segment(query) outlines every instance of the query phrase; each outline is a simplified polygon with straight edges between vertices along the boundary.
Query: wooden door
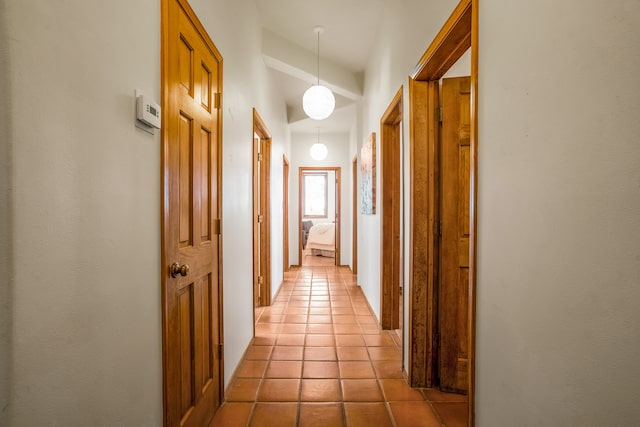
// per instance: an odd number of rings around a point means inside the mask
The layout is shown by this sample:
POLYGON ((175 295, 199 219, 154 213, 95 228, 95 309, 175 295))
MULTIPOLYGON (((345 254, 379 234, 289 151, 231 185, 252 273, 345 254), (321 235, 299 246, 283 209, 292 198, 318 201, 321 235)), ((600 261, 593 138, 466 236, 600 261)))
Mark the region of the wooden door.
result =
POLYGON ((253 241, 254 273, 254 307, 267 306, 271 305, 271 256, 270 249, 271 245, 270 232, 270 207, 271 143, 271 135, 264 122, 256 110, 253 109, 253 131, 254 135, 253 150, 253 241))
POLYGON ((164 417, 166 426, 200 426, 208 424, 223 399, 221 260, 220 216, 221 212, 221 120, 220 99, 222 68, 222 58, 185 0, 164 0, 163 5, 163 78, 163 126, 162 141, 163 209, 162 260, 164 417))
POLYGON ((287 272, 290 266, 289 259, 289 174, 290 164, 286 157, 283 154, 283 272, 287 272))
POLYGON ((439 301, 439 378, 441 390, 466 393, 468 385, 468 297, 469 273, 470 188, 470 77, 443 79, 441 104, 442 108, 441 153, 441 251, 439 301))
POLYGON ((381 317, 380 322, 383 329, 400 329, 401 283, 401 266, 400 262, 402 242, 401 237, 401 194, 402 189, 401 152, 401 144, 402 100, 403 90, 401 87, 381 118, 380 164, 381 202, 380 220, 381 224, 381 257, 380 261, 381 269, 381 317))
POLYGON ((264 281, 263 264, 263 238, 262 234, 264 217, 263 204, 264 197, 263 192, 262 173, 263 153, 263 142, 259 136, 255 132, 253 145, 254 149, 253 162, 253 185, 254 207, 254 240, 253 249, 254 253, 253 257, 254 273, 254 309, 261 306, 262 289, 264 281))

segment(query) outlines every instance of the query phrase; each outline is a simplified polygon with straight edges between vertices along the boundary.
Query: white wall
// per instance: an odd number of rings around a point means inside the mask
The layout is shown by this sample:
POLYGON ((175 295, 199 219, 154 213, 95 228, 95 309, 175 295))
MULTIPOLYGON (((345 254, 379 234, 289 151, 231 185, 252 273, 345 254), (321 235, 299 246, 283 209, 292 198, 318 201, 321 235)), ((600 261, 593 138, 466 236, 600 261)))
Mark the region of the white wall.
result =
POLYGON ((480 2, 479 91, 478 303, 477 404, 478 426, 640 425, 640 327, 640 142, 640 84, 640 1, 616 0, 605 2, 564 1, 510 2, 487 0, 480 2))
POLYGON ((253 117, 252 108, 256 108, 272 135, 271 170, 271 229, 272 243, 271 247, 272 293, 276 292, 283 278, 283 251, 282 246, 283 208, 283 172, 282 155, 289 152, 289 138, 284 101, 271 81, 261 54, 262 33, 256 8, 251 0, 233 1, 218 0, 214 2, 203 0, 190 0, 191 4, 224 57, 223 132, 223 249, 225 348, 225 380, 229 379, 253 335, 253 269, 252 258, 246 254, 252 254, 252 202, 252 159, 253 117))
MULTIPOLYGON (((2 286, 2 315, 0 319, 1 360, 0 380, 9 377, 9 385, 1 385, 0 425, 112 426, 117 425, 153 426, 162 425, 161 317, 160 294, 160 139, 134 128, 134 89, 139 88, 158 101, 160 97, 160 1, 50 2, 34 0, 4 0, 0 3, 3 35, 0 78, 2 131, 2 188, 1 265, 8 287, 2 286)), ((253 1, 190 1, 224 57, 223 232, 226 379, 230 375, 252 335, 251 260, 244 255, 251 252, 251 173, 252 107, 257 107, 274 136, 274 159, 289 151, 284 104, 272 87, 260 54, 261 34, 253 1)), ((273 164, 273 205, 282 200, 282 165, 273 164)), ((274 282, 282 279, 282 248, 273 251, 274 282)), ((273 214, 273 234, 281 233, 282 215, 273 214)))
POLYGON ((328 147, 328 155, 325 160, 319 161, 312 159, 309 153, 310 148, 318 139, 317 134, 293 133, 291 137, 290 180, 290 219, 289 223, 290 229, 289 235, 290 261, 292 265, 299 263, 298 256, 298 225, 299 167, 315 167, 319 166, 328 167, 341 167, 341 216, 340 239, 341 250, 340 265, 349 265, 351 261, 352 218, 351 213, 352 198, 351 159, 349 155, 349 135, 345 133, 332 134, 334 133, 320 134, 320 141, 328 147))
MULTIPOLYGON (((13 256, 11 251, 13 239, 12 221, 13 199, 10 195, 9 189, 13 187, 13 173, 12 168, 13 146, 9 143, 11 134, 10 123, 10 84, 8 76, 10 75, 7 29, 7 15, 4 2, 0 0, 0 77, 0 90, 0 106, 0 276, 3 280, 0 284, 0 408, 6 408, 9 404, 11 365, 11 353, 10 349, 11 331, 11 300, 13 273, 13 256)), ((0 421, 3 420, 2 409, 0 409, 0 421)))
MULTIPOLYGON (((457 1, 435 2, 428 2, 416 0, 408 0, 400 2, 386 2, 384 18, 376 35, 376 47, 370 58, 365 74, 365 83, 359 131, 356 136, 358 155, 363 142, 371 132, 376 132, 377 160, 377 215, 359 215, 358 244, 358 280, 378 318, 380 314, 380 202, 382 196, 380 186, 380 120, 399 88, 403 86, 404 118, 403 122, 404 148, 403 157, 408 168, 409 133, 408 128, 408 96, 407 85, 409 75, 431 41, 456 5, 457 1)), ((409 213, 409 183, 405 172, 405 194, 404 213, 409 213)), ((406 244, 409 234, 409 227, 406 223, 404 239, 406 244)), ((404 260, 404 271, 408 272, 408 253, 404 260)), ((408 290, 408 278, 406 273, 404 287, 408 290)), ((405 337, 407 334, 408 322, 405 322, 405 337)), ((409 308, 405 302, 405 312, 409 308)))

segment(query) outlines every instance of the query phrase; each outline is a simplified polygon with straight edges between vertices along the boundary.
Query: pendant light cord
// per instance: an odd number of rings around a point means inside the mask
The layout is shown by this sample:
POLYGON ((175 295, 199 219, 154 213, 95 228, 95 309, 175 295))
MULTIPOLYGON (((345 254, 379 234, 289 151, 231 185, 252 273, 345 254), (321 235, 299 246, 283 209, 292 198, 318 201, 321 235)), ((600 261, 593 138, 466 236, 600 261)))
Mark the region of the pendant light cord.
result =
POLYGON ((320 85, 319 77, 320 67, 320 31, 318 31, 317 34, 317 84, 320 85))

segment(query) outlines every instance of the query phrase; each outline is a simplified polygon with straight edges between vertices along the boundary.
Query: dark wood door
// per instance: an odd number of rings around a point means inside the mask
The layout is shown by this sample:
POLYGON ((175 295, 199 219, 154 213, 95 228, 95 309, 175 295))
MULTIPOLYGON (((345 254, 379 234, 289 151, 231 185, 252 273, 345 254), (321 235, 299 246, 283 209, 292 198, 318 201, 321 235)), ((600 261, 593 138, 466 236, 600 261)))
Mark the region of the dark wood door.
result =
POLYGON ((271 305, 271 217, 270 213, 271 163, 271 135, 262 119, 254 108, 253 130, 254 134, 253 143, 253 258, 254 284, 254 307, 267 306, 271 305))
POLYGON ((264 238, 263 234, 265 213, 264 215, 264 204, 263 163, 264 141, 256 134, 254 134, 253 149, 253 177, 254 217, 253 226, 254 224, 254 253, 253 257, 254 273, 254 308, 262 306, 263 288, 265 276, 263 271, 264 267, 263 257, 264 255, 264 238))
POLYGON ((163 200, 162 268, 164 401, 165 426, 207 426, 223 398, 222 343, 222 312, 220 271, 221 249, 220 222, 221 119, 219 106, 222 74, 222 58, 185 0, 165 0, 163 4, 163 146, 162 154, 163 200))
POLYGON ((468 316, 470 197, 470 77, 443 79, 441 104, 442 108, 441 155, 441 253, 438 315, 439 325, 439 350, 438 371, 441 390, 466 393, 468 385, 468 316))

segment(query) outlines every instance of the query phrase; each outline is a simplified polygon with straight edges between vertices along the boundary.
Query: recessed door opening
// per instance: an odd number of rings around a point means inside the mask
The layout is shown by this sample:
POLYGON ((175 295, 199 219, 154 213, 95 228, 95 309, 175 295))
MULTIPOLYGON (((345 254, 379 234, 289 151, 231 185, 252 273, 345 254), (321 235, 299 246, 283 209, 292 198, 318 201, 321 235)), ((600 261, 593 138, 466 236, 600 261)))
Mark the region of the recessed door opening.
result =
POLYGON ((402 89, 401 87, 381 119, 380 163, 381 203, 381 281, 381 325, 383 329, 397 330, 400 326, 400 318, 402 275, 400 260, 401 256, 402 239, 401 232, 401 152, 401 133, 400 128, 402 120, 402 89))
POLYGON ((412 345, 409 352, 409 381, 413 387, 436 387, 448 392, 458 393, 460 397, 460 418, 465 417, 467 426, 474 426, 475 390, 475 314, 476 288, 475 275, 476 253, 477 137, 478 96, 477 91, 478 53, 478 4, 472 0, 461 0, 458 5, 419 61, 409 80, 410 149, 410 232, 409 277, 410 295, 409 332, 412 345), (444 80, 441 94, 440 80, 470 48, 470 78, 444 80))
POLYGON ((299 172, 299 243, 298 252, 301 266, 340 266, 340 168, 330 167, 300 167, 299 172))
POLYGON ((262 308, 271 304, 271 256, 270 187, 271 153, 271 134, 259 114, 254 108, 253 115, 253 239, 253 291, 254 322, 259 318, 262 308))

